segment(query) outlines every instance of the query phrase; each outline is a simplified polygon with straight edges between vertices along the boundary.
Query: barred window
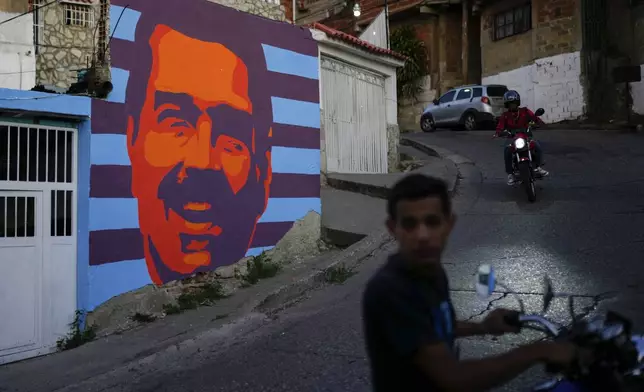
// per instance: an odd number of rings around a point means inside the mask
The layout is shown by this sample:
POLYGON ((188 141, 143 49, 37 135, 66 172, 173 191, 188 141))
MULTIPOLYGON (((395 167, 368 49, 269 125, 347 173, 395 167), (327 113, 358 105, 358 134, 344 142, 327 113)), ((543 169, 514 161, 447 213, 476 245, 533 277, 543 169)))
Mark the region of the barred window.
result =
POLYGON ((64 4, 65 20, 65 24, 71 26, 92 27, 94 22, 93 11, 92 6, 73 4, 64 4))
POLYGON ((531 21, 531 3, 529 3, 497 14, 494 18, 494 40, 499 40, 526 32, 530 30, 532 26, 531 21))

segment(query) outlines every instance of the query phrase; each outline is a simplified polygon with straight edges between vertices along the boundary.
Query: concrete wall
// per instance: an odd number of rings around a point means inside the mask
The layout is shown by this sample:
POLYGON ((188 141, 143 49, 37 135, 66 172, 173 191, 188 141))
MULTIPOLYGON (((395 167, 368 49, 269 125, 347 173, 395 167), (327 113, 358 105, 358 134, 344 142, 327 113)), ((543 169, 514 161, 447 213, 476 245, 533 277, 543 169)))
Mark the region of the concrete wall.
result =
POLYGON ((112 42, 112 80, 115 88, 106 101, 94 100, 92 104, 91 164, 89 217, 90 237, 87 310, 91 310, 112 297, 152 283, 161 284, 197 273, 231 265, 246 256, 257 255, 275 245, 296 222, 311 210, 320 213, 320 124, 318 48, 309 31, 200 0, 163 0, 163 7, 148 0, 120 0, 112 2, 111 19, 123 12, 112 42), (166 108, 160 113, 154 109, 165 103, 166 108))
POLYGON ((77 70, 86 69, 91 63, 95 47, 94 30, 99 18, 99 7, 98 2, 90 7, 94 13, 94 24, 88 27, 64 25, 64 3, 50 5, 41 10, 44 17, 44 26, 43 41, 37 59, 37 67, 38 71, 36 79, 38 84, 51 85, 61 88, 67 88, 73 83, 77 81, 77 70))
POLYGON ((426 107, 438 97, 437 91, 431 87, 433 83, 430 76, 426 76, 422 81, 423 91, 418 95, 416 100, 404 100, 399 102, 398 111, 398 122, 402 132, 413 130, 418 130, 420 126, 420 117, 426 107))
POLYGON ((279 21, 286 21, 285 6, 278 0, 208 0, 208 1, 219 4, 252 14, 279 21))
MULTIPOLYGON (((17 18, 12 21, 0 25, 0 88, 27 90, 35 86, 36 64, 35 49, 33 43, 33 18, 28 15, 17 18)), ((4 21, 19 15, 28 10, 26 1, 8 0, 0 0, 0 21, 4 21)))
MULTIPOLYGON (((634 57, 636 63, 640 64, 642 80, 644 80, 644 4, 641 4, 632 8, 634 27, 632 31, 634 34, 633 40, 634 38, 633 46, 635 50, 634 57)), ((643 81, 631 84, 631 94, 633 101, 633 105, 632 109, 636 114, 644 115, 644 81, 643 81)))
POLYGON ((482 80, 484 84, 493 83, 506 84, 509 88, 518 90, 523 98, 523 104, 532 108, 543 107, 546 111, 544 121, 551 122, 577 118, 583 114, 585 109, 583 88, 580 80, 581 74, 580 53, 581 47, 580 0, 536 0, 532 2, 532 29, 522 34, 494 41, 494 16, 500 12, 525 4, 523 0, 505 0, 483 9, 481 26, 482 80))
POLYGON ((464 84, 462 62, 463 37, 462 30, 462 13, 460 7, 452 7, 440 14, 439 21, 439 77, 438 88, 439 94, 443 93, 452 88, 464 84))

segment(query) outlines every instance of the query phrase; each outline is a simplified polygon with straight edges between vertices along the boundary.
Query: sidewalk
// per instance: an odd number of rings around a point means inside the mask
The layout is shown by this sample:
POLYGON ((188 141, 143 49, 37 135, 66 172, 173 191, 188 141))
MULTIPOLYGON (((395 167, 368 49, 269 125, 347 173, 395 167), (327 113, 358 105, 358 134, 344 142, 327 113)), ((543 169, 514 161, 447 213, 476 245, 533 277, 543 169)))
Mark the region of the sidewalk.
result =
MULTIPOLYGON (((294 263, 273 278, 263 280, 253 286, 238 291, 232 296, 209 306, 166 317, 117 335, 112 335, 89 343, 76 349, 0 367, 0 392, 86 391, 83 382, 92 379, 109 377, 120 372, 136 372, 138 367, 148 365, 161 356, 178 352, 189 355, 200 351, 202 347, 214 346, 224 350, 227 336, 251 333, 270 321, 270 315, 291 304, 311 290, 326 284, 325 273, 330 268, 341 266, 351 269, 369 260, 375 252, 390 243, 391 239, 384 228, 386 189, 407 173, 382 175, 333 176, 330 182, 342 189, 323 189, 323 222, 339 230, 345 230, 362 238, 346 249, 325 254, 305 263, 294 263)), ((406 154, 413 153, 426 164, 417 171, 446 179, 453 191, 456 185, 458 172, 453 162, 433 156, 405 147, 406 154)))
MULTIPOLYGON (((326 179, 330 187, 322 189, 322 219, 323 235, 326 240, 338 246, 349 246, 383 227, 386 219, 386 200, 389 189, 399 180, 410 173, 391 173, 389 174, 329 174, 326 179)), ((449 189, 454 190, 458 174, 458 169, 453 161, 439 157, 437 152, 427 149, 422 151, 413 147, 403 145, 400 152, 413 157, 421 166, 413 172, 430 175, 444 179, 448 184, 449 189)))

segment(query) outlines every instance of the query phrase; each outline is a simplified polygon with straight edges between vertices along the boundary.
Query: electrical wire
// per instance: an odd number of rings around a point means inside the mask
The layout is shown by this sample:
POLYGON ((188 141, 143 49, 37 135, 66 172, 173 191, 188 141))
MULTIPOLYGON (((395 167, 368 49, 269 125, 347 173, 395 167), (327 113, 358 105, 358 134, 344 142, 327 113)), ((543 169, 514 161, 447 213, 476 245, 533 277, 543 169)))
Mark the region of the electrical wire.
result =
POLYGON ((0 101, 29 101, 45 99, 52 99, 65 96, 91 97, 87 94, 76 94, 56 93, 52 93, 40 92, 44 94, 50 94, 46 96, 34 97, 0 97, 0 101))

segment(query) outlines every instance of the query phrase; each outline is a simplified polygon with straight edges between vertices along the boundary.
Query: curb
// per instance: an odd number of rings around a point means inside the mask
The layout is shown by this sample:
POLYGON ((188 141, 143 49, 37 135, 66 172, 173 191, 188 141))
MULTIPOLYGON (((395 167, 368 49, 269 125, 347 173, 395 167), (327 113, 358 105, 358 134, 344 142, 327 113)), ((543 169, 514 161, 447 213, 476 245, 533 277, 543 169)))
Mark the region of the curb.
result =
POLYGON ((367 235, 355 233, 338 229, 334 229, 322 226, 321 229, 321 236, 324 241, 333 245, 340 248, 345 248, 357 243, 363 239, 367 237, 367 235))
POLYGON ((256 312, 266 312, 273 313, 287 307, 307 292, 325 285, 325 277, 327 270, 336 267, 342 266, 350 270, 354 269, 361 264, 371 258, 380 250, 381 250, 394 240, 385 229, 379 229, 346 249, 334 257, 322 268, 317 268, 305 277, 276 289, 267 294, 252 310, 256 312))
POLYGON ((445 157, 438 153, 434 148, 429 146, 425 144, 409 138, 405 137, 401 137, 400 144, 412 147, 417 149, 428 155, 436 157, 445 159, 445 157))
POLYGON ((335 189, 348 191, 350 192, 357 193, 372 197, 384 199, 388 198, 389 188, 385 186, 366 184, 340 179, 327 176, 327 184, 331 187, 335 189))

